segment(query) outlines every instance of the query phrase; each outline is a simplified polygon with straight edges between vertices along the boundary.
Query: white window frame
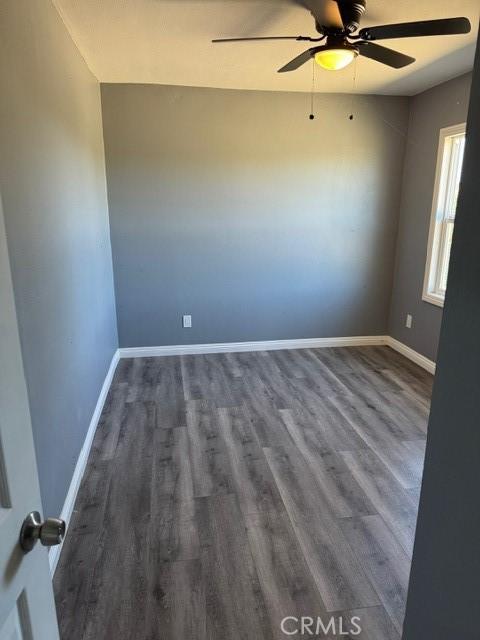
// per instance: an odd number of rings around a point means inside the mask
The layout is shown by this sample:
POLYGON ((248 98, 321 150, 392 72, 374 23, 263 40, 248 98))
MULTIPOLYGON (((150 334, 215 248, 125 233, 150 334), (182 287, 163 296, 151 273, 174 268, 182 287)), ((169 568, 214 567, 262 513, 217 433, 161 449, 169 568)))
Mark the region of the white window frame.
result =
POLYGON ((440 230, 440 225, 437 224, 437 216, 440 204, 444 199, 450 176, 447 169, 451 159, 447 146, 451 137, 466 134, 466 122, 456 125, 440 129, 433 200, 431 215, 425 273, 424 279, 422 300, 440 307, 444 307, 445 294, 438 291, 438 282, 439 272, 438 261, 443 256, 442 245, 445 236, 440 230))

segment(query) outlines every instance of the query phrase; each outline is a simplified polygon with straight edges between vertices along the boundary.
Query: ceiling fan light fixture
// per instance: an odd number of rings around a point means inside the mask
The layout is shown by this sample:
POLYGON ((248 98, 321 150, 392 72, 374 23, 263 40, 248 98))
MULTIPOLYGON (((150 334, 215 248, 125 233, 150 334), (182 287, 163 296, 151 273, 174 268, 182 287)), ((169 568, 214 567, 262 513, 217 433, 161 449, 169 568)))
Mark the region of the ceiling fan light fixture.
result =
POLYGON ((354 48, 341 47, 324 48, 315 54, 315 59, 316 63, 326 70, 335 71, 343 69, 353 62, 358 53, 354 48))

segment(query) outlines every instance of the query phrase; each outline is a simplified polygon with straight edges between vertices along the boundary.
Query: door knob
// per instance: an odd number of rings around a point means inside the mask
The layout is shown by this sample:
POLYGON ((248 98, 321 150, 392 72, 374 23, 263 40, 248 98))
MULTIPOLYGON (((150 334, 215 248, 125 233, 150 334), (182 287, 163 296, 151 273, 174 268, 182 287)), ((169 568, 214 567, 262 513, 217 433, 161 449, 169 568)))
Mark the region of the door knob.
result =
POLYGON ((31 552, 38 540, 44 546, 53 546, 61 544, 64 538, 66 530, 66 525, 63 520, 56 518, 48 518, 42 523, 40 515, 37 511, 32 511, 25 519, 22 525, 19 541, 21 547, 25 553, 31 552))

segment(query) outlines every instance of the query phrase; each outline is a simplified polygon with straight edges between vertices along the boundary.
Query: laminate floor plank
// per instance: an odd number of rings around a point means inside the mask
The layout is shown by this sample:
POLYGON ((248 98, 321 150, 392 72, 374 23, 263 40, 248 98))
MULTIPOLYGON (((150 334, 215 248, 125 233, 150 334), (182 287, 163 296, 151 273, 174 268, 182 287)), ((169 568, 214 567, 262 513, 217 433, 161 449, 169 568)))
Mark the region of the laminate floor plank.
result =
POLYGON ((189 450, 189 441, 187 427, 177 427, 173 429, 156 429, 153 436, 152 448, 153 460, 152 483, 152 505, 154 505, 157 497, 165 495, 175 501, 193 501, 194 495, 192 469, 188 454, 189 450))
POLYGON ((328 396, 349 391, 335 373, 327 366, 323 362, 317 353, 322 350, 305 349, 290 352, 290 360, 295 363, 296 375, 288 375, 279 368, 278 375, 273 374, 268 377, 268 383, 274 388, 281 399, 277 404, 277 408, 292 408, 304 406, 306 402, 310 404, 316 404, 323 401, 328 396))
POLYGON ((397 383, 410 391, 414 391, 419 394, 422 400, 429 403, 433 387, 433 376, 419 366, 392 349, 388 348, 374 347, 368 350, 372 357, 377 358, 379 362, 383 363, 383 372, 393 374, 397 383))
POLYGON ((182 378, 182 383, 185 401, 199 400, 203 399, 201 383, 201 372, 199 369, 199 357, 194 355, 180 355, 182 378))
POLYGON ((205 585, 200 559, 187 560, 170 563, 156 563, 154 554, 150 558, 149 591, 151 595, 146 604, 145 618, 141 621, 137 635, 131 636, 131 640, 143 639, 148 640, 171 640, 187 638, 202 640, 208 640, 206 624, 206 604, 205 585))
POLYGON ((196 518, 196 504, 194 499, 190 501, 182 501, 174 500, 170 496, 164 495, 155 499, 155 503, 152 507, 149 526, 150 532, 150 544, 155 545, 157 558, 160 562, 165 563, 198 559, 200 555, 200 550, 199 536, 196 518))
POLYGON ((193 482, 189 457, 188 435, 186 426, 173 429, 156 429, 153 440, 153 455, 152 486, 150 508, 150 541, 155 547, 159 559, 164 562, 195 559, 199 559, 199 540, 196 526, 193 482))
POLYGON ((344 361, 349 363, 351 371, 342 372, 338 374, 338 378, 346 388, 355 393, 367 398, 364 393, 370 393, 374 390, 378 392, 385 392, 399 390, 400 387, 383 375, 374 362, 370 361, 361 348, 357 349, 344 349, 343 354, 344 361))
POLYGON ((273 638, 271 623, 246 534, 246 527, 234 495, 225 495, 198 499, 196 505, 201 547, 201 558, 206 596, 206 617, 207 637, 212 640, 235 640, 239 638, 273 638))
POLYGON ((275 394, 261 382, 259 378, 247 377, 245 386, 246 395, 243 407, 252 425, 254 433, 261 447, 286 445, 291 446, 291 439, 282 419, 278 408, 275 403, 275 394))
POLYGON ((342 529, 359 559, 376 590, 385 609, 388 613, 398 633, 401 634, 405 611, 409 574, 409 558, 390 530, 379 516, 368 516, 357 519, 348 519, 341 522, 342 529))
POLYGON ((68 537, 57 566, 54 582, 57 615, 62 639, 83 639, 85 635, 85 629, 90 602, 93 596, 92 589, 96 564, 97 554, 101 555, 100 538, 98 531, 79 535, 75 531, 69 530, 68 537))
POLYGON ((335 516, 342 518, 377 513, 366 495, 352 475, 340 454, 331 449, 321 437, 321 432, 317 429, 311 428, 311 422, 299 421, 298 415, 286 410, 281 410, 281 414, 286 426, 295 445, 307 463, 311 474, 315 477, 326 502, 335 516))
POLYGON ((295 408, 291 413, 295 420, 300 423, 305 430, 317 432, 320 442, 324 442, 326 446, 336 451, 355 450, 368 447, 367 443, 357 432, 350 421, 339 411, 334 402, 328 402, 326 398, 324 401, 306 402, 304 406, 299 408, 295 408))
POLYGON ((252 361, 250 369, 246 370, 244 377, 246 388, 246 394, 245 399, 254 405, 260 399, 266 406, 270 406, 276 409, 287 408, 292 401, 292 397, 288 393, 289 383, 289 378, 283 375, 270 353, 264 354, 257 353, 252 361))
POLYGON ((110 460, 94 459, 89 460, 85 472, 85 476, 78 493, 76 502, 69 525, 69 532, 73 535, 96 533, 103 523, 109 487, 112 480, 113 466, 110 460))
POLYGON ((217 357, 210 354, 203 354, 190 356, 182 356, 180 367, 184 382, 184 400, 207 400, 219 407, 234 406, 241 402, 238 398, 242 391, 241 379, 232 380, 228 378, 225 371, 217 357))
POLYGON ((85 627, 81 637, 90 640, 101 638, 134 637, 146 615, 148 564, 148 536, 150 517, 152 454, 153 413, 142 403, 131 403, 128 408, 128 419, 123 424, 113 471, 114 483, 110 481, 103 523, 98 533, 96 547, 90 552, 92 577, 86 605, 85 627))
POLYGON ((382 375, 392 380, 400 390, 399 395, 403 395, 407 397, 409 401, 414 404, 414 406, 428 418, 430 407, 430 400, 431 388, 430 390, 421 382, 419 382, 410 376, 403 376, 395 369, 384 368, 382 371, 382 375))
POLYGON ((262 449, 253 434, 250 421, 241 408, 231 409, 226 408, 218 410, 219 423, 221 435, 224 441, 230 463, 232 484, 238 499, 241 510, 244 515, 263 512, 282 510, 283 504, 279 491, 262 449))
POLYGON ((310 372, 311 378, 318 388, 320 388, 322 396, 346 392, 348 389, 341 380, 339 376, 339 371, 332 369, 324 363, 321 357, 322 349, 307 349, 305 350, 296 352, 298 357, 308 358, 311 368, 310 372))
POLYGON ((121 359, 115 372, 91 448, 54 581, 61 638, 65 640, 238 640, 279 640, 286 637, 280 626, 287 615, 307 625, 320 616, 326 628, 315 637, 335 640, 341 637, 364 640, 400 640, 421 480, 433 377, 388 347, 314 349, 279 352, 266 351, 121 359), (360 618, 361 634, 353 634, 352 617, 360 618))
POLYGON ((299 363, 297 358, 295 358, 293 351, 272 351, 270 356, 277 365, 282 375, 288 378, 305 378, 306 374, 304 368, 299 363))
POLYGON ((157 426, 161 428, 174 428, 180 425, 183 426, 186 424, 186 404, 184 396, 181 362, 181 358, 173 356, 166 358, 167 362, 163 364, 158 362, 159 358, 154 358, 155 364, 152 371, 153 375, 151 382, 149 384, 149 393, 146 399, 153 401, 157 409, 157 426))
POLYGON ((354 372, 354 368, 352 368, 351 360, 347 357, 348 351, 344 348, 335 348, 329 347, 314 350, 317 358, 335 375, 337 376, 342 373, 350 373, 354 372))
POLYGON ((207 354, 201 357, 203 357, 209 380, 214 380, 210 384, 211 396, 217 407, 222 408, 238 406, 243 401, 244 391, 243 377, 235 376, 230 375, 227 367, 222 365, 222 360, 218 358, 218 354, 207 354))
POLYGON ((409 428, 411 439, 420 438, 425 438, 427 429, 427 425, 429 414, 429 408, 416 401, 416 399, 410 396, 407 392, 401 390, 397 392, 388 392, 384 394, 385 401, 391 412, 392 419, 409 428))
POLYGON ((344 400, 360 410, 370 409, 370 413, 374 412, 388 425, 390 430, 395 432, 395 437, 400 437, 413 439, 425 437, 423 423, 428 416, 416 413, 412 416, 410 412, 414 412, 414 407, 408 407, 409 403, 405 398, 401 398, 396 392, 385 390, 380 390, 376 387, 371 385, 366 378, 359 374, 350 376, 350 395, 343 395, 344 400))
POLYGON ((97 460, 110 460, 114 457, 122 422, 124 420, 127 408, 126 401, 129 390, 129 386, 127 382, 122 383, 115 383, 110 390, 93 440, 92 447, 91 458, 97 460))
POLYGON ((212 406, 212 401, 194 401, 188 403, 187 414, 187 428, 189 444, 189 455, 193 484, 194 497, 205 497, 218 494, 232 492, 232 477, 225 445, 221 437, 218 416, 216 410, 216 406, 212 406))
POLYGON ((342 454, 348 467, 377 510, 402 545, 406 553, 411 556, 415 531, 418 506, 411 491, 405 489, 400 485, 373 451, 362 450, 354 452, 346 452, 342 454))
POLYGON ((287 513, 284 509, 277 509, 246 515, 247 532, 250 547, 272 625, 274 639, 281 640, 285 638, 281 625, 284 618, 288 616, 298 617, 325 614, 325 607, 318 590, 287 513))
MULTIPOLYGON (((360 347, 359 349, 350 350, 350 357, 353 361, 357 360, 359 364, 358 372, 354 375, 349 375, 345 383, 354 392, 356 397, 361 396, 367 401, 378 399, 386 411, 389 407, 393 409, 389 415, 391 419, 396 420, 402 425, 409 425, 414 429, 422 431, 421 436, 425 433, 423 428, 428 419, 429 405, 428 390, 432 388, 425 384, 419 390, 417 380, 411 376, 407 377, 396 376, 392 370, 386 368, 384 357, 377 358, 373 350, 360 347), (370 384, 365 385, 365 378, 370 384)), ((423 371, 422 383, 430 376, 423 371)), ((405 374, 403 370, 399 368, 399 372, 405 374)))
MULTIPOLYGON (((327 399, 327 405, 330 401, 350 424, 367 446, 362 447, 371 449, 388 468, 402 486, 409 488, 419 483, 417 475, 418 468, 415 460, 411 460, 402 442, 411 439, 421 439, 421 434, 417 428, 413 428, 405 422, 403 426, 399 417, 392 419, 392 408, 383 408, 382 403, 378 400, 367 402, 362 398, 342 397, 337 397, 333 399, 327 399)), ((348 447, 349 450, 358 450, 359 448, 348 447)))
POLYGON ((235 354, 231 353, 226 353, 222 354, 218 354, 219 359, 226 372, 226 374, 230 379, 241 378, 243 374, 242 368, 235 358, 235 354))
POLYGON ((145 390, 142 384, 144 376, 146 375, 148 364, 146 368, 146 361, 153 359, 134 358, 131 366, 128 372, 127 380, 128 382, 128 392, 126 400, 129 403, 134 402, 138 399, 140 402, 142 399, 141 394, 144 394, 145 390))
POLYGON ((378 598, 375 593, 343 535, 338 520, 330 516, 328 506, 322 494, 321 488, 312 475, 303 473, 305 463, 298 452, 293 449, 265 449, 266 456, 275 478, 288 514, 305 557, 308 558, 309 566, 327 611, 334 611, 379 605, 378 598))

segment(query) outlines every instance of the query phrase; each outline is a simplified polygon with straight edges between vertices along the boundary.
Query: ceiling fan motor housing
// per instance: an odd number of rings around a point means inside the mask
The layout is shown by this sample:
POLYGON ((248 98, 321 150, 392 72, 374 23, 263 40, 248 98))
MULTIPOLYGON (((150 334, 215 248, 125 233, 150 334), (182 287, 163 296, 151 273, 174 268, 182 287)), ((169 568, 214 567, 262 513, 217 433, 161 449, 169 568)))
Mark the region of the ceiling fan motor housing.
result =
POLYGON ((358 53, 358 48, 353 44, 348 41, 346 36, 342 34, 329 34, 326 39, 326 43, 322 47, 318 47, 318 49, 347 49, 352 50, 358 53))

